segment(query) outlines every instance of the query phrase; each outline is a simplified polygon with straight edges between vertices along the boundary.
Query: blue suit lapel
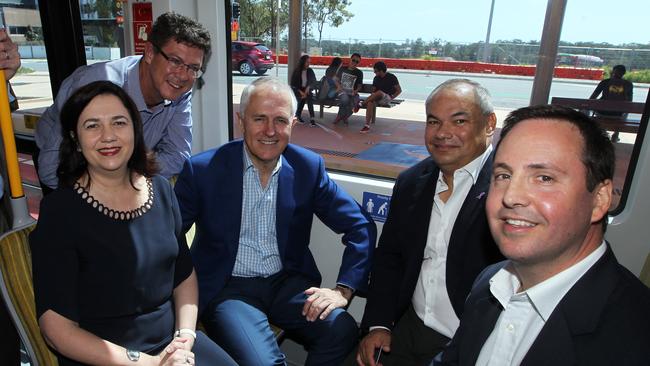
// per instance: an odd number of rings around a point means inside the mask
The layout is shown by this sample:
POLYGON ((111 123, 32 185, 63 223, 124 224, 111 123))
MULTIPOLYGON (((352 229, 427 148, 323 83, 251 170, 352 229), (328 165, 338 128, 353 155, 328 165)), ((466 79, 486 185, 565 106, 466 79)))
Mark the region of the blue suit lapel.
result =
POLYGON ((224 187, 224 191, 216 193, 215 197, 219 198, 213 207, 225 214, 227 225, 221 229, 228 233, 229 252, 235 256, 238 250, 241 226, 243 191, 243 168, 244 164, 243 159, 243 142, 241 142, 238 148, 231 151, 232 156, 225 159, 225 170, 212 172, 218 175, 218 179, 222 180, 222 184, 218 184, 219 187, 224 187))
POLYGON ((291 221, 295 207, 294 185, 295 175, 294 169, 283 155, 281 155, 282 165, 278 179, 278 188, 276 206, 276 230, 279 253, 282 260, 284 260, 287 246, 291 221))

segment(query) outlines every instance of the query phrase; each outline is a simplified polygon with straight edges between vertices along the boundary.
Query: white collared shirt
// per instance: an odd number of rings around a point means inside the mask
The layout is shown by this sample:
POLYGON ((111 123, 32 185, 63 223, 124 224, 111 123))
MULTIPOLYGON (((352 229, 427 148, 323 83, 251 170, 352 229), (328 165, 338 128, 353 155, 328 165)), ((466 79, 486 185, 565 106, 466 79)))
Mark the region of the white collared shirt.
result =
POLYGON ((504 309, 501 313, 492 332, 484 344, 476 362, 476 366, 495 365, 505 366, 520 364, 543 327, 561 300, 574 285, 606 252, 606 245, 604 240, 599 247, 579 262, 559 273, 523 292, 517 292, 521 284, 510 263, 496 273, 490 280, 490 291, 504 309))
MULTIPOLYGON (((451 235, 456 219, 469 191, 476 182, 481 171, 492 151, 492 147, 490 144, 484 153, 465 166, 455 171, 453 177, 453 192, 445 203, 440 198, 440 193, 447 191, 450 187, 444 182, 442 170, 438 177, 428 231, 426 246, 424 250, 422 266, 412 299, 412 303, 415 311, 425 325, 450 338, 452 337, 459 325, 459 320, 452 306, 446 286, 446 267, 447 251, 451 235)), ((488 192, 482 192, 481 196, 488 192)))

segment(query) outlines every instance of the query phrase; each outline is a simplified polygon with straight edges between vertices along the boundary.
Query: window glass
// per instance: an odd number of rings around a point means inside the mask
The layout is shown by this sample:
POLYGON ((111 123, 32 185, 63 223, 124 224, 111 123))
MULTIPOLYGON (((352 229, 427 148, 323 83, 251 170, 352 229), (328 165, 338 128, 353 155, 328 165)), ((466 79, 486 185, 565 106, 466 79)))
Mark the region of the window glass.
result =
MULTIPOLYGON (((376 0, 370 9, 359 1, 334 9, 335 17, 319 16, 325 13, 316 3, 307 2, 303 12, 301 53, 311 55, 311 66, 320 81, 333 57, 342 57, 345 68, 354 52, 360 53, 364 84, 372 84, 374 76, 372 65, 377 61, 385 61, 389 71, 397 76, 402 92, 390 108, 377 108, 375 122, 367 133, 360 133, 365 123, 365 108, 343 121, 335 124, 338 108, 331 100, 314 103, 316 127, 308 123, 296 125, 291 140, 323 155, 329 168, 388 177, 394 177, 407 167, 428 156, 424 143, 425 99, 436 86, 449 78, 464 77, 479 82, 491 92, 498 119, 498 127, 511 110, 529 105, 547 5, 546 1, 524 2, 513 0, 436 2, 414 1, 407 6, 396 6, 391 0, 376 0)), ((550 97, 588 98, 604 75, 616 64, 623 63, 631 70, 626 77, 635 76, 633 99, 644 104, 648 89, 647 79, 650 47, 645 36, 635 25, 644 24, 643 14, 647 14, 650 7, 644 0, 624 0, 610 6, 622 9, 635 9, 624 16, 625 21, 613 26, 610 12, 588 0, 575 0, 568 3, 557 60, 556 77, 553 82, 550 97)), ((288 9, 283 4, 278 17, 274 7, 264 6, 267 2, 261 0, 242 3, 234 39, 260 42, 279 55, 279 64, 265 74, 288 80, 286 61, 288 9), (261 19, 267 19, 268 27, 260 27, 261 19), (278 47, 276 43, 276 28, 280 29, 278 47)), ((615 206, 620 198, 635 137, 634 133, 622 132, 616 145, 618 162, 615 184, 618 196, 615 206)), ((233 62, 233 101, 236 105, 243 87, 253 81, 256 75, 241 75, 241 69, 233 62)), ((301 115, 304 121, 309 122, 310 116, 306 105, 301 115)), ((629 114, 629 118, 639 119, 640 115, 629 114)), ((235 125, 235 137, 240 136, 235 125)))
POLYGON ((590 114, 601 126, 607 130, 614 143, 616 155, 616 170, 614 180, 614 200, 612 208, 616 213, 624 208, 618 204, 624 196, 625 180, 631 178, 632 170, 628 169, 633 158, 634 144, 641 144, 642 138, 637 135, 642 111, 648 95, 648 88, 650 81, 650 45, 645 34, 638 31, 637 22, 644 22, 650 8, 648 2, 637 0, 623 0, 606 5, 611 9, 591 6, 588 0, 575 0, 567 3, 556 67, 555 77, 552 84, 549 102, 561 103, 558 98, 571 98, 593 103, 589 98, 623 102, 606 110, 591 108, 578 108, 584 112, 590 114), (603 91, 593 95, 602 79, 618 78, 612 68, 618 65, 623 65, 626 71, 622 79, 630 81, 612 80, 602 84, 603 91), (619 11, 625 12, 621 17, 624 21, 612 26, 612 14, 619 11), (580 79, 567 79, 567 75, 576 75, 580 79), (637 105, 626 104, 630 102, 637 105))
MULTIPOLYGON (((5 26, 14 42, 18 44, 22 65, 18 73, 12 78, 11 83, 19 103, 19 109, 13 113, 14 130, 20 155, 21 173, 30 206, 30 212, 36 213, 40 196, 39 183, 29 155, 32 151, 34 130, 39 116, 53 102, 47 58, 43 37, 42 25, 37 1, 26 1, 5 1, 0 9, 5 26)), ((126 55, 125 51, 122 1, 108 0, 79 0, 87 62, 91 63, 119 58, 126 55)))
POLYGON ((124 32, 124 11, 123 7, 126 6, 126 2, 111 0, 79 0, 83 33, 87 63, 89 64, 100 61, 104 61, 116 59, 126 56, 124 32))

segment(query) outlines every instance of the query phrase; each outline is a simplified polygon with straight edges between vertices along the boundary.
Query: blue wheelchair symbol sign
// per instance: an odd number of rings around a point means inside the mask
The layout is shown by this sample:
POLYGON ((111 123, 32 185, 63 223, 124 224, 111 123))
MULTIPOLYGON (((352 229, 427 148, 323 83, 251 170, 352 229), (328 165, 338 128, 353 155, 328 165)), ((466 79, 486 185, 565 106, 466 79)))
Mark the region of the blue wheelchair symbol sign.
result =
POLYGON ((370 192, 363 192, 363 210, 367 212, 375 221, 381 222, 385 222, 388 215, 389 208, 390 202, 391 197, 386 195, 382 195, 370 192))

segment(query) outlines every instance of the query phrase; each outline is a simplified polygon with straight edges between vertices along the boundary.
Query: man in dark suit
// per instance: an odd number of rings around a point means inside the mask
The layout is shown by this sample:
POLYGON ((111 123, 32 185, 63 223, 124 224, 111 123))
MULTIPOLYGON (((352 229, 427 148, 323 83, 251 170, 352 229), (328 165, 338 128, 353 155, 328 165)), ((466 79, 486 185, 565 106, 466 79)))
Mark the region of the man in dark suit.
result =
POLYGON ((273 78, 260 78, 247 87, 242 94, 238 118, 244 141, 234 141, 219 148, 196 155, 186 162, 175 187, 179 201, 185 229, 196 223, 196 233, 191 250, 198 277, 201 319, 209 335, 226 350, 240 365, 283 365, 286 361, 274 338, 269 321, 285 330, 287 334, 305 345, 309 352, 306 365, 338 365, 354 345, 357 334, 357 323, 345 310, 355 290, 365 290, 376 237, 375 223, 363 213, 359 204, 329 179, 321 156, 289 143, 297 102, 289 86, 273 78), (345 247, 336 288, 320 288, 321 277, 308 246, 314 213, 335 232, 343 234, 342 241, 345 247))
POLYGON ((370 288, 362 324, 369 332, 361 342, 357 353, 348 358, 347 364, 354 363, 355 355, 358 365, 375 365, 378 349, 382 352, 380 359, 383 365, 426 365, 454 335, 463 304, 476 275, 488 265, 502 259, 490 235, 484 212, 484 207, 491 168, 491 137, 495 129, 496 119, 487 90, 475 82, 465 79, 453 79, 443 83, 431 93, 426 102, 427 124, 425 134, 425 143, 431 156, 402 173, 395 184, 388 218, 382 232, 372 269, 370 288))
POLYGON ((512 112, 505 121, 500 140, 496 148, 491 184, 486 205, 487 216, 491 231, 501 251, 509 259, 489 267, 478 277, 467 301, 459 329, 448 347, 432 364, 439 365, 647 365, 650 359, 650 290, 618 262, 604 236, 611 199, 615 157, 613 146, 606 133, 586 116, 573 110, 552 106, 526 107, 512 112))

